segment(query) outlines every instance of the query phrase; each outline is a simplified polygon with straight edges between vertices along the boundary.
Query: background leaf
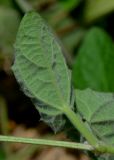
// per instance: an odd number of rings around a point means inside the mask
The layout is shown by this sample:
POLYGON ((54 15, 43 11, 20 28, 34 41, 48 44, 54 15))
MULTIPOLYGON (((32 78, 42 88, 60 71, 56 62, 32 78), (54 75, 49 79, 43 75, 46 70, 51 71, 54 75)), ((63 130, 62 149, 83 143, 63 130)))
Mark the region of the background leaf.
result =
POLYGON ((13 1, 11 0, 0 0, 0 5, 7 6, 8 7, 12 7, 13 5, 13 1))
POLYGON ((60 3, 63 5, 64 9, 68 11, 73 9, 78 6, 78 4, 82 1, 80 0, 60 0, 60 3))
POLYGON ((32 98, 32 100, 36 107, 39 111, 41 115, 42 120, 48 123, 54 130, 54 131, 58 131, 64 125, 65 121, 63 118, 62 114, 64 111, 64 107, 70 106, 71 80, 71 76, 70 72, 67 67, 64 59, 62 54, 62 50, 50 29, 43 20, 40 15, 34 12, 31 12, 26 14, 21 23, 17 37, 15 48, 16 55, 15 56, 15 62, 13 68, 14 73, 22 88, 27 95, 32 98))
POLYGON ((89 88, 87 87, 100 91, 114 91, 114 87, 113 83, 114 81, 114 46, 112 41, 110 37, 102 30, 98 28, 92 28, 87 34, 76 58, 73 68, 73 81, 76 88, 82 89, 89 88))
POLYGON ((91 22, 97 19, 97 18, 101 18, 100 17, 105 15, 109 13, 114 11, 114 0, 112 0, 108 1, 108 4, 107 1, 108 0, 98 0, 94 1, 90 0, 86 0, 86 3, 84 13, 84 19, 85 21, 90 23, 91 22))
POLYGON ((13 52, 13 43, 15 42, 17 30, 20 22, 20 17, 17 11, 11 8, 4 7, 0 7, 0 38, 1 36, 0 43, 0 52, 7 54, 12 54, 13 52))
POLYGON ((78 110, 80 113, 90 126, 93 131, 94 134, 100 139, 107 143, 112 144, 114 145, 114 94, 112 93, 107 93, 97 92, 90 89, 85 89, 87 90, 76 90, 76 98, 77 106, 78 110))

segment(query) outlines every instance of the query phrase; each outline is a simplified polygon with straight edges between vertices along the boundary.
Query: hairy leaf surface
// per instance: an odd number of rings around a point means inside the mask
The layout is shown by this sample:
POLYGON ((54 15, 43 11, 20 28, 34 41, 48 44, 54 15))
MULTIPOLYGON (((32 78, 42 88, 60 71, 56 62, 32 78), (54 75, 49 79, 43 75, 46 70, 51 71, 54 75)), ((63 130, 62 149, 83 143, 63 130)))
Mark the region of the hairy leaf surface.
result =
POLYGON ((112 41, 110 37, 102 30, 98 28, 93 28, 88 32, 80 49, 75 61, 73 69, 73 81, 76 88, 82 89, 89 88, 99 91, 104 91, 109 92, 114 91, 114 46, 112 41))
POLYGON ((109 93, 97 92, 90 89, 85 89, 87 90, 76 90, 76 98, 77 106, 78 110, 83 117, 88 123, 92 129, 94 134, 100 139, 106 142, 114 145, 114 95, 113 93, 109 93))
POLYGON ((59 130, 65 123, 63 118, 62 113, 64 113, 64 109, 67 106, 71 106, 71 96, 70 98, 71 90, 71 75, 66 65, 66 63, 62 54, 62 50, 53 34, 51 30, 40 16, 40 15, 35 12, 28 12, 24 17, 21 23, 17 36, 15 47, 15 60, 13 68, 14 73, 17 79, 20 83, 22 88, 27 95, 32 98, 32 100, 36 107, 39 111, 43 120, 47 122, 55 131, 59 130))

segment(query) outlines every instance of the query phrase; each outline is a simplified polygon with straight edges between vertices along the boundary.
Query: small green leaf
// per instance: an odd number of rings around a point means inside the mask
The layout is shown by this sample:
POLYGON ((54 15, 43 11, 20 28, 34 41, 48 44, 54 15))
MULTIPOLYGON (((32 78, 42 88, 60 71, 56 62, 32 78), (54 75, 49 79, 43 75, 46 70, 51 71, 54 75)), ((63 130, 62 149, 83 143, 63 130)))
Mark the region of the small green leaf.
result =
POLYGON ((13 68, 14 73, 21 86, 24 91, 32 100, 41 115, 42 120, 47 122, 54 130, 54 131, 58 131, 65 124, 65 120, 63 117, 64 110, 67 106, 71 106, 71 100, 70 96, 71 92, 71 75, 66 65, 66 63, 62 54, 62 49, 59 45, 51 30, 40 16, 40 15, 35 12, 28 12, 24 17, 22 21, 18 32, 16 41, 15 46, 15 60, 13 68))
POLYGON ((76 98, 77 106, 78 110, 82 116, 86 121, 89 125, 93 131, 94 135, 95 135, 101 140, 107 143, 112 144, 114 145, 114 95, 113 93, 109 93, 97 92, 90 89, 85 89, 87 90, 76 90, 76 98))
POLYGON ((93 28, 88 32, 80 49, 75 61, 73 69, 73 80, 75 87, 80 89, 91 88, 95 90, 102 91, 106 91, 111 92, 109 91, 114 91, 114 84, 113 86, 114 80, 114 46, 112 41, 110 37, 102 30, 98 28, 93 28))

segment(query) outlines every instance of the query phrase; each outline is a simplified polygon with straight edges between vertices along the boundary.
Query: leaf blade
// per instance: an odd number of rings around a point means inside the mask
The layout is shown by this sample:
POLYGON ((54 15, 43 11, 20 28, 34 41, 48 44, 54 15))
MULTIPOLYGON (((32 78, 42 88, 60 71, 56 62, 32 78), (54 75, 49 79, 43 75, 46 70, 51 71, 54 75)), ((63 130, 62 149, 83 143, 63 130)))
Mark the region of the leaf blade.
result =
POLYGON ((77 106, 78 110, 82 116, 87 122, 93 131, 94 134, 101 140, 107 143, 114 145, 114 109, 114 100, 113 93, 109 93, 97 92, 90 89, 85 89, 87 90, 76 90, 76 98, 77 106), (88 107, 90 111, 88 114, 88 107), (82 99, 83 96, 83 101, 82 99))
POLYGON ((112 41, 110 37, 102 30, 98 28, 92 28, 87 34, 76 58, 76 60, 73 67, 73 81, 76 88, 82 89, 89 88, 100 91, 105 91, 107 92, 114 91, 113 83, 114 79, 113 73, 114 63, 114 53, 113 55, 114 46, 112 41))
MULTIPOLYGON (((21 85, 24 91, 28 96, 32 98, 33 103, 35 104, 36 108, 41 107, 40 111, 41 115, 44 115, 44 106, 47 106, 48 110, 48 118, 54 114, 55 118, 52 119, 56 122, 55 120, 57 116, 61 117, 58 120, 62 119, 62 115, 64 111, 64 107, 69 106, 70 106, 71 81, 71 76, 67 67, 64 59, 62 53, 62 49, 59 45, 51 30, 40 16, 40 15, 35 12, 28 12, 24 17, 22 21, 17 35, 17 39, 15 45, 15 52, 16 50, 15 61, 13 67, 14 74, 21 85), (52 110, 53 107, 53 112, 52 110)), ((47 120, 46 116, 42 116, 42 119, 48 121, 49 124, 49 120, 47 120)), ((64 120, 62 124, 58 123, 58 125, 62 126, 64 122, 64 120)), ((55 129, 53 130, 56 130, 56 126, 55 129)), ((51 120, 50 123, 52 123, 51 120)))

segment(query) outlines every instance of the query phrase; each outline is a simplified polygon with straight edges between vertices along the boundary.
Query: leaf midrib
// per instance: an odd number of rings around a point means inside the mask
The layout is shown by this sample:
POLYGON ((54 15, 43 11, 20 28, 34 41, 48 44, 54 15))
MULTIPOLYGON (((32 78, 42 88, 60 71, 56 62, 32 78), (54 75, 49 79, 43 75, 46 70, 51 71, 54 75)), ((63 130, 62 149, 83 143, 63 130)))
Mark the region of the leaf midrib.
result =
MULTIPOLYGON (((45 58, 46 56, 44 55, 44 51, 42 51, 42 53, 45 60, 44 61, 45 61, 45 63, 49 71, 51 76, 52 76, 52 79, 54 79, 54 81, 52 81, 52 82, 56 89, 58 96, 60 98, 61 101, 63 103, 61 104, 64 110, 64 107, 66 108, 67 105, 65 104, 65 100, 63 101, 63 96, 61 94, 59 90, 59 86, 57 85, 58 83, 56 83, 56 79, 52 70, 51 65, 48 64, 46 58, 45 58)), ((67 78, 68 82, 70 82, 70 79, 69 79, 69 74, 68 75, 67 68, 66 68, 66 65, 64 61, 64 59, 63 59, 63 62, 64 62, 65 70, 66 70, 66 74, 67 74, 68 79, 67 78)), ((41 39, 40 41, 40 44, 42 41, 41 41, 42 40, 43 27, 45 27, 45 25, 44 26, 42 25, 42 27, 41 27, 40 39, 41 39)), ((40 48, 43 50, 43 47, 40 48)), ((67 97, 67 101, 69 97, 67 97)), ((40 46, 42 46, 42 44, 40 46)), ((68 89, 68 90, 70 90, 68 89)), ((63 58, 64 58, 64 57, 63 58)))

